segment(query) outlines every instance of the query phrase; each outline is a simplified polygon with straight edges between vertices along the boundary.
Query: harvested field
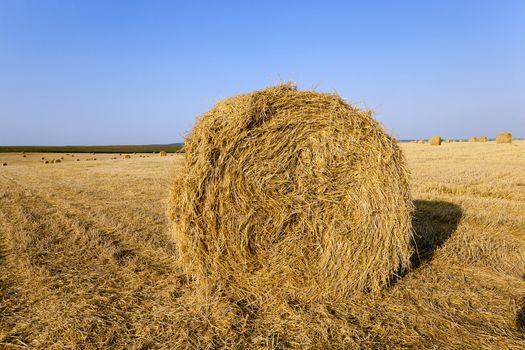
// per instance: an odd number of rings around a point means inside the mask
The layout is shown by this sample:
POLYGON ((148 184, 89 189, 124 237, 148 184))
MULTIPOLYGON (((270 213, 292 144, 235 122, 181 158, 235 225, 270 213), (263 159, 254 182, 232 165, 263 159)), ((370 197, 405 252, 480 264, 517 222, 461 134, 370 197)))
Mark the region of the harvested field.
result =
POLYGON ((97 161, 84 161, 94 155, 76 154, 55 165, 46 165, 44 159, 57 159, 57 154, 29 153, 0 153, 0 164, 10 164, 0 169, 0 348, 13 349, 177 348, 204 349, 227 348, 380 348, 519 349, 525 346, 525 141, 515 140, 510 144, 482 143, 444 143, 439 147, 410 143, 401 143, 411 174, 411 185, 415 208, 414 226, 418 251, 412 258, 414 269, 392 279, 391 285, 378 295, 358 296, 332 302, 307 302, 292 300, 274 306, 281 319, 280 323, 268 323, 268 317, 247 300, 216 300, 208 305, 192 304, 196 292, 192 278, 184 273, 178 264, 177 249, 170 236, 166 213, 169 192, 183 156, 162 157, 145 154, 127 159, 117 154, 96 154, 97 161))

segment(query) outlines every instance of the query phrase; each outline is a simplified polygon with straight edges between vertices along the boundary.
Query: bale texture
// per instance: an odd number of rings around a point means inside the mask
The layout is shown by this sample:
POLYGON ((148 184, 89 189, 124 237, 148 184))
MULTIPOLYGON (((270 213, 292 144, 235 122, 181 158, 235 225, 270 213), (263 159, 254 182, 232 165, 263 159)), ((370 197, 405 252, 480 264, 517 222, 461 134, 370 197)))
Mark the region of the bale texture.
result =
POLYGON ((168 154, 164 151, 162 151, 158 154, 162 157, 166 157, 167 155, 168 154))
POLYGON ((429 143, 431 145, 441 145, 442 141, 441 137, 439 136, 435 136, 430 138, 429 143))
POLYGON ((172 191, 168 213, 183 268, 192 275, 196 283, 224 291, 237 300, 275 298, 298 300, 338 299, 360 292, 378 292, 389 283, 396 271, 408 268, 412 252, 411 203, 408 182, 408 172, 403 155, 395 140, 386 134, 369 111, 361 111, 344 102, 339 96, 298 90, 293 85, 281 85, 223 100, 207 113, 201 116, 185 142, 185 164, 178 173, 172 191))
POLYGON ((488 137, 486 136, 481 136, 478 138, 479 142, 486 142, 488 141, 488 137))
POLYGON ((496 139, 496 143, 512 143, 512 134, 507 132, 505 132, 497 134, 496 139))
POLYGON ((468 140, 468 142, 478 142, 478 138, 474 137, 470 137, 468 140))

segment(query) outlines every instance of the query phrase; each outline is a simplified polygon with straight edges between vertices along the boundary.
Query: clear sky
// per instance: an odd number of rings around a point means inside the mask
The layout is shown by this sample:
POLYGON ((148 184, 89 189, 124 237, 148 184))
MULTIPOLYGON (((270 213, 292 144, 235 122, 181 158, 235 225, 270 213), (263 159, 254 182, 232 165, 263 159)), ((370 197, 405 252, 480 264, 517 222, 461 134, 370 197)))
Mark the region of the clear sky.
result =
POLYGON ((525 137, 525 1, 437 1, 214 1, 0 0, 0 145, 58 145, 145 144, 180 142, 193 125, 195 117, 211 108, 216 101, 232 95, 290 80, 295 81, 301 89, 336 92, 359 107, 372 108, 387 130, 400 138, 426 138, 436 134, 449 139, 477 135, 493 136, 499 131, 509 131, 518 137, 525 137))

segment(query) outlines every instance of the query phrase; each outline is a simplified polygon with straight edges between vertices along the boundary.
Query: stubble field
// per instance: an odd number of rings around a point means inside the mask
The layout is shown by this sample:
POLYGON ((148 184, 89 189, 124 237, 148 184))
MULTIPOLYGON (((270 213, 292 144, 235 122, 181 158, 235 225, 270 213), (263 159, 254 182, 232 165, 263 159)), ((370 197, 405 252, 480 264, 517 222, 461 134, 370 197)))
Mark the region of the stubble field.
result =
POLYGON ((343 305, 286 311, 283 315, 285 329, 272 329, 259 323, 259 315, 237 305, 237 318, 244 322, 226 317, 222 320, 207 318, 205 310, 195 310, 184 297, 193 292, 190 279, 184 276, 177 263, 176 247, 169 236, 166 209, 170 185, 183 159, 181 154, 160 157, 152 154, 134 154, 129 160, 118 154, 74 155, 30 153, 0 153, 0 348, 123 348, 347 348, 424 348, 525 349, 525 141, 515 141, 511 144, 479 143, 453 143, 436 146, 407 143, 402 144, 411 172, 412 192, 416 209, 414 220, 418 253, 413 257, 413 270, 393 280, 392 285, 381 295, 350 301, 343 305), (61 163, 44 163, 62 157, 61 163))

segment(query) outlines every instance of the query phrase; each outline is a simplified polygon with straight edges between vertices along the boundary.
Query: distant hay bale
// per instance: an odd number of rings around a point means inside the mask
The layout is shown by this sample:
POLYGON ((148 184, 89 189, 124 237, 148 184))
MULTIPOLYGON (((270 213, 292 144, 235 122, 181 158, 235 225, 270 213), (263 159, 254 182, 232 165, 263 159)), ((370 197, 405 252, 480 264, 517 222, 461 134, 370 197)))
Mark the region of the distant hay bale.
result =
POLYGON ((486 136, 480 136, 478 139, 479 142, 486 142, 488 141, 488 137, 486 136))
POLYGON ((80 161, 81 160, 77 158, 76 161, 80 161))
POLYGON ((47 159, 45 162, 45 164, 49 164, 50 163, 47 159))
POLYGON ((24 153, 23 158, 26 158, 26 155, 24 153))
POLYGON ((46 157, 41 157, 41 160, 44 160, 45 158, 46 157))
POLYGON ((7 166, 8 164, 7 163, 3 163, 3 166, 7 166))
POLYGON ((424 144, 425 142, 425 141, 421 139, 416 142, 419 144, 424 144))
POLYGON ((496 143, 500 144, 501 143, 512 143, 512 134, 507 132, 503 132, 496 135, 496 143))
POLYGON ((361 111, 344 102, 339 96, 299 90, 289 84, 224 99, 199 119, 185 142, 185 161, 181 170, 177 173, 168 208, 172 235, 177 245, 182 266, 195 280, 198 285, 217 285, 232 297, 242 299, 248 294, 258 300, 266 297, 305 300, 343 298, 362 292, 378 292, 389 283, 396 272, 408 268, 412 250, 412 236, 411 221, 412 205, 408 182, 408 172, 404 157, 395 139, 388 136, 368 111, 361 111))
POLYGON ((431 145, 441 145, 442 141, 441 137, 439 136, 435 136, 430 138, 429 143, 431 145))
POLYGON ((162 151, 158 154, 162 157, 168 156, 166 155, 168 154, 164 151, 162 151))
POLYGON ((478 138, 474 137, 470 137, 468 140, 468 142, 478 142, 478 138))
POLYGON ((126 155, 125 156, 126 159, 128 159, 132 157, 128 154, 126 155))
POLYGON ((59 159, 55 159, 51 162, 54 163, 61 163, 61 160, 59 159))

